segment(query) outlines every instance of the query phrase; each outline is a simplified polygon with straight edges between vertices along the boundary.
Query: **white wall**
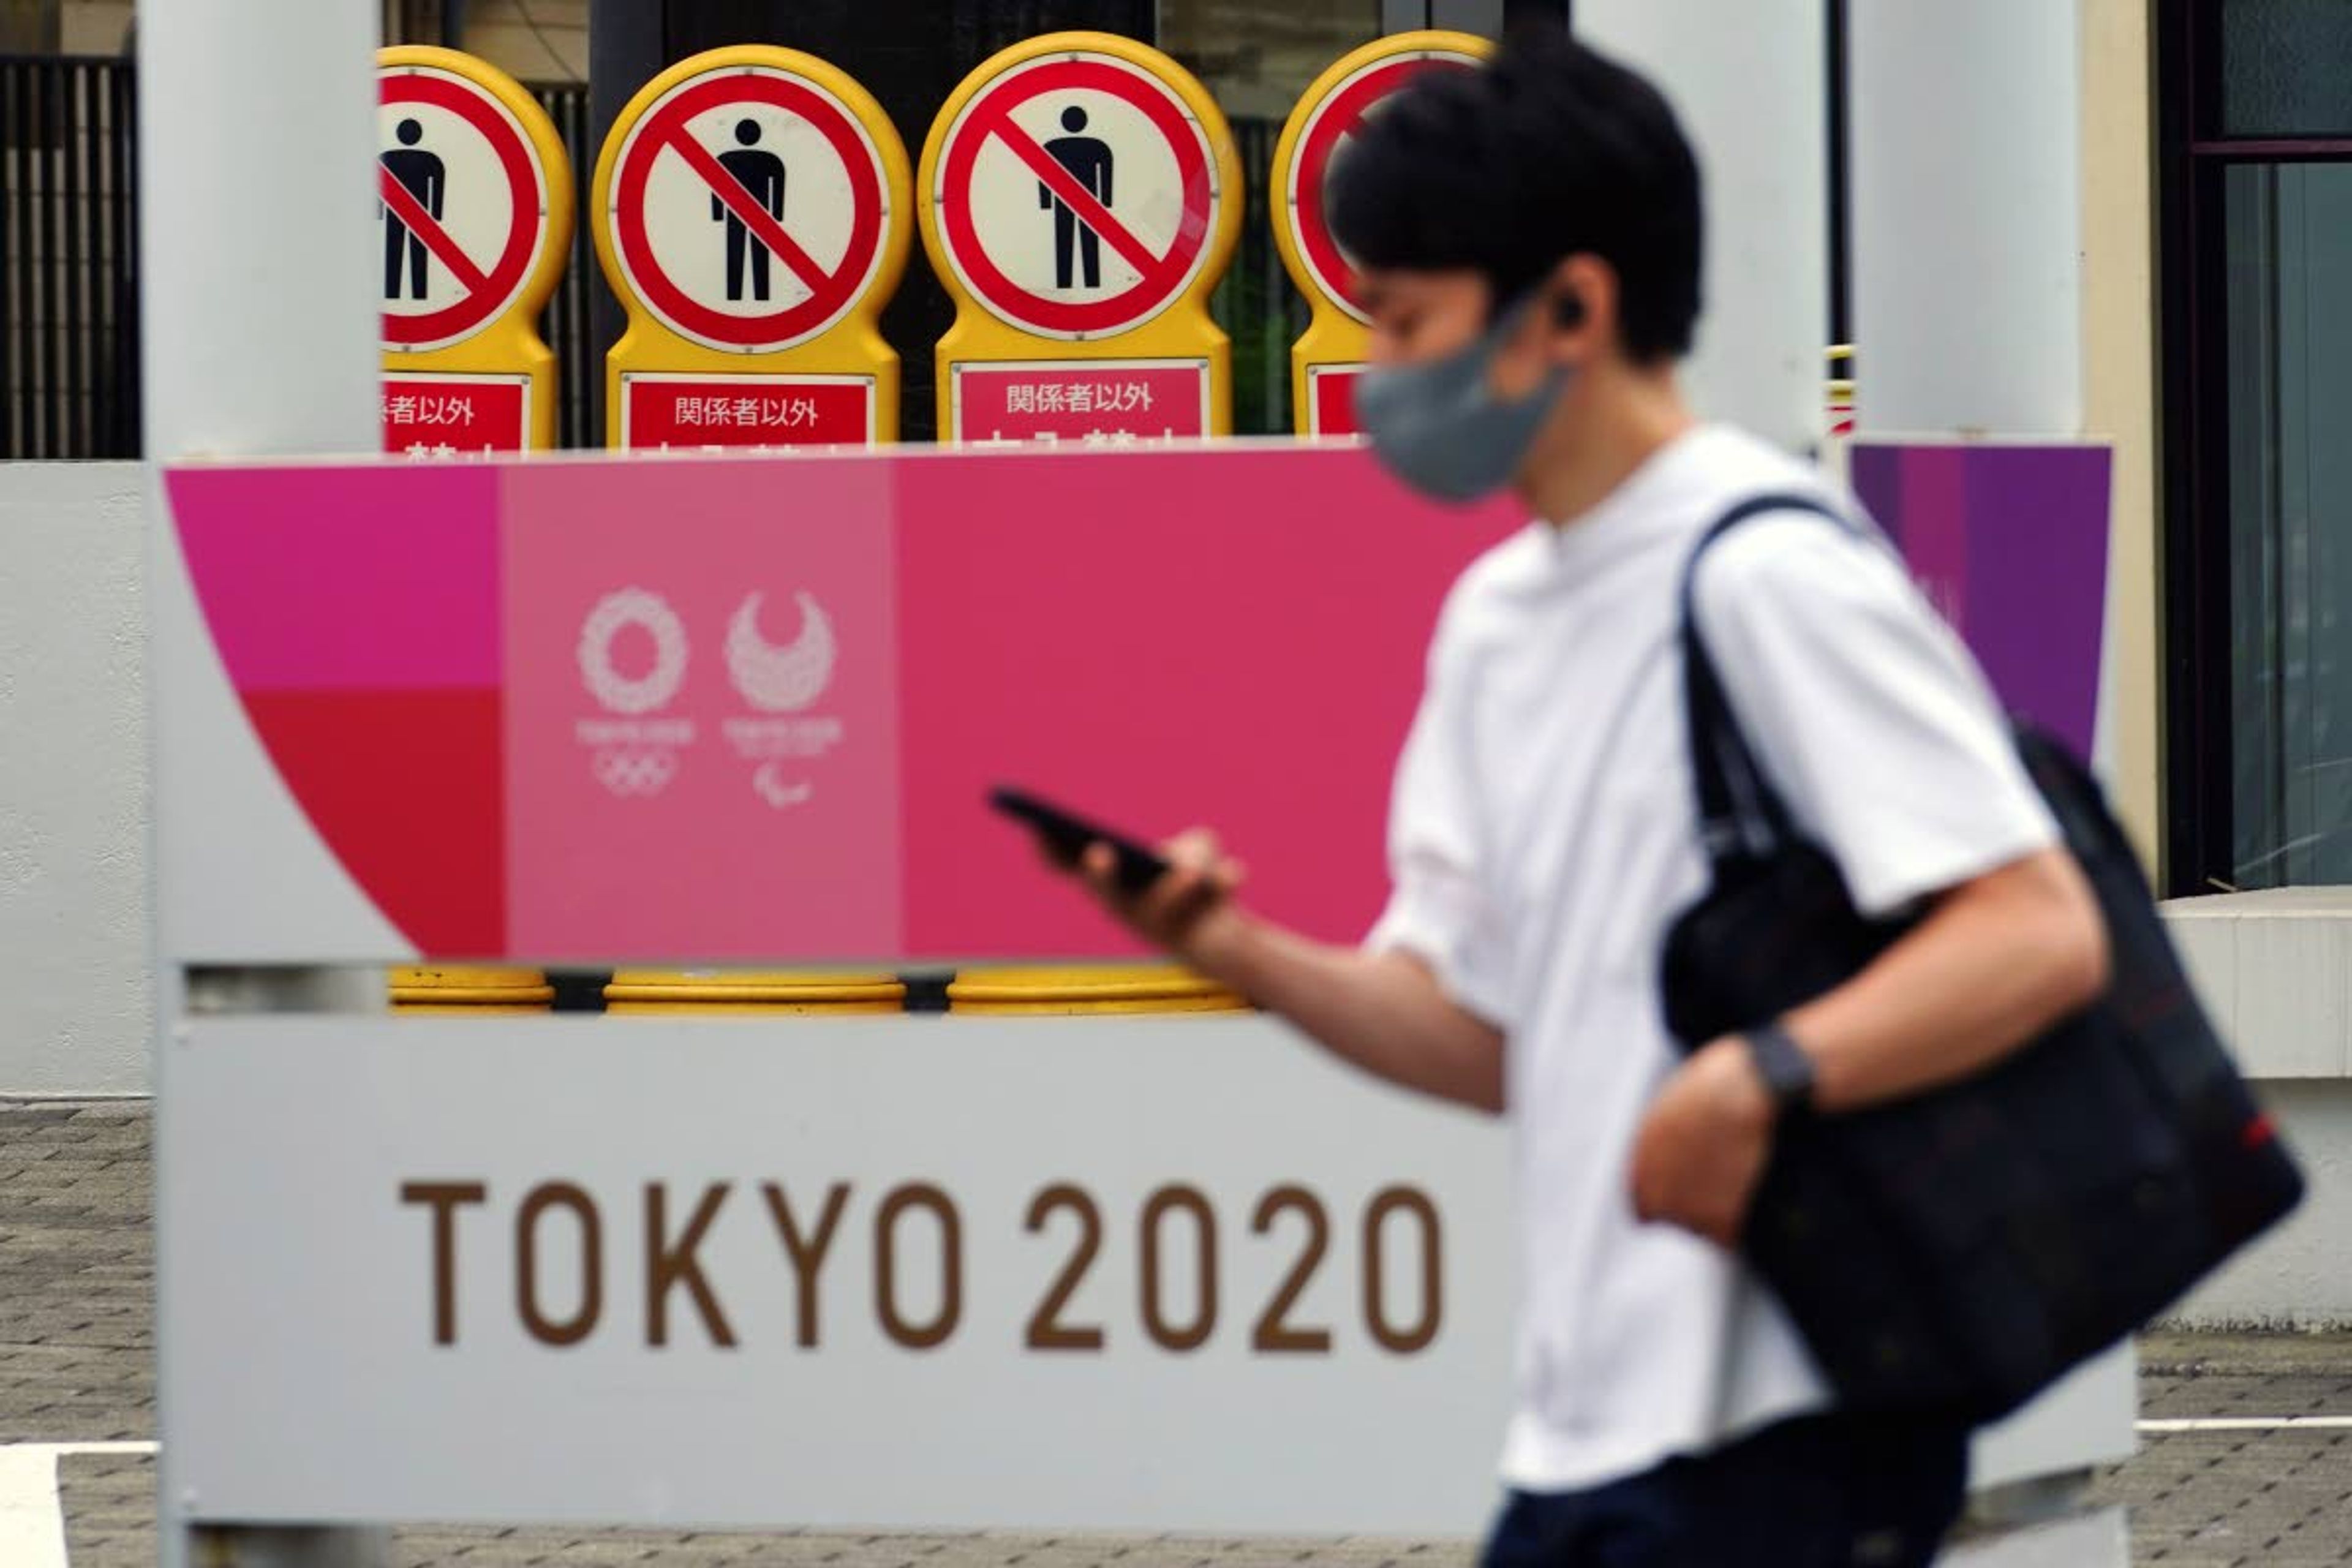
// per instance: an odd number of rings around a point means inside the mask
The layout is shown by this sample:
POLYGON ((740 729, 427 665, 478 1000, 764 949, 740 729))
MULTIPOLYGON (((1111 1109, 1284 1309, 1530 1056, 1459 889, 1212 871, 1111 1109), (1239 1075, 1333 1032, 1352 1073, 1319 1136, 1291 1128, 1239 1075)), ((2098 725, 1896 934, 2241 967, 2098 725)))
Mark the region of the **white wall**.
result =
POLYGON ((0 1093, 142 1093, 148 1085, 152 1001, 148 949, 148 790, 144 684, 142 469, 136 464, 42 464, 0 463, 0 1093))
POLYGON ((2179 1321, 2195 1326, 2352 1327, 2352 888, 2311 888, 2180 900, 2167 905, 2168 922, 2205 1005, 2304 1165, 2309 1191, 2302 1209, 2189 1298, 2178 1310, 2179 1321))
POLYGON ((2309 1190, 2303 1206, 2272 1234, 2256 1242, 2182 1303, 2169 1318, 2191 1328, 2342 1329, 2352 1327, 2352 1079, 2311 1079, 2257 1083, 2257 1091, 2303 1165, 2309 1190))

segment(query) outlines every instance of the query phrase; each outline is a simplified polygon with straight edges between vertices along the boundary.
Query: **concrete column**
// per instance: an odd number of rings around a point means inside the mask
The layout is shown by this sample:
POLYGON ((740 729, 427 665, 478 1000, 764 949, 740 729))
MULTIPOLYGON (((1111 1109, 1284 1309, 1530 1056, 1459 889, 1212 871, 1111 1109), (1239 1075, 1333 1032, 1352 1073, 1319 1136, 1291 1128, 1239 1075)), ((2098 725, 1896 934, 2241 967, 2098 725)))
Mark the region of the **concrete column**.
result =
POLYGON ((371 452, 378 446, 379 304, 366 282, 381 267, 375 191, 374 17, 371 7, 352 5, 278 5, 253 0, 176 0, 141 15, 139 37, 145 432, 151 461, 203 454, 371 452))
MULTIPOLYGON (((1979 0, 1958 5, 1861 2, 1848 6, 1850 228, 1859 432, 1933 441, 1978 436, 2068 438, 2083 435, 2082 56, 2078 0, 1979 0)), ((2128 1342, 2091 1363, 1978 1442, 1979 1516, 2016 1525, 2082 1509, 2091 1470, 2135 1448, 2136 1358, 2128 1342)), ((2102 1513, 2075 1512, 2084 1541, 2070 1562, 2122 1563, 2121 1531, 2102 1513)), ((2025 1554, 2032 1547, 2021 1531, 1979 1549, 2025 1554)))
MULTIPOLYGON (((370 453, 378 447, 379 302, 370 284, 382 259, 376 218, 375 8, 355 4, 270 5, 259 0, 176 0, 143 9, 138 30, 145 441, 151 465, 203 456, 370 453)), ((229 799, 278 787, 252 750, 204 745, 205 726, 240 722, 225 689, 191 701, 192 688, 222 686, 217 671, 158 668, 152 660, 155 749, 177 768, 225 770, 229 799)), ((208 1563, 370 1565, 389 1560, 381 1530, 205 1531, 208 1563)), ((151 479, 151 646, 200 647, 196 608, 154 484, 151 479)), ((184 1568, 198 1536, 185 1522, 203 1504, 187 1457, 167 1444, 158 1458, 161 1563, 184 1568)), ((182 976, 166 945, 158 945, 159 1059, 185 999, 182 976)), ((157 857, 157 878, 237 874, 197 853, 173 858, 157 857)), ((159 1268, 159 1311, 171 1312, 173 1280, 159 1268)), ((158 1120, 172 1114, 159 1070, 158 1120)))
MULTIPOLYGON (((380 280, 374 8, 343 2, 289 6, 258 0, 173 0, 139 20, 141 206, 146 457, 153 466, 201 456, 365 454, 379 448, 380 280)), ((247 721, 216 662, 177 655, 150 661, 153 754, 167 761, 183 800, 262 800, 282 788, 257 747, 217 744, 247 721)), ((173 791, 155 797, 157 889, 244 879, 250 871, 203 822, 176 820, 173 791)), ((207 644, 172 531, 156 525, 150 539, 150 647, 177 651, 207 644)), ((262 813, 273 824, 268 862, 307 885, 348 886, 348 877, 306 822, 262 813)), ((317 933, 320 958, 387 957, 407 950, 402 937, 380 918, 353 918, 317 933)), ((163 523, 160 487, 151 482, 151 518, 163 523)), ((239 946, 239 933, 212 931, 225 951, 239 946)), ((170 942, 167 898, 156 906, 170 942)))
POLYGON ((2082 426, 2081 44, 2075 0, 1975 0, 1967 5, 1865 3, 1850 6, 1852 257, 1860 428, 1868 434, 2078 436, 2082 426))
POLYGON ((1652 0, 1573 0, 1572 25, 1582 40, 1650 74, 1669 96, 1701 156, 1707 221, 1703 316, 1685 384, 1703 416, 1736 422, 1790 449, 1811 449, 1824 430, 1823 354, 1827 340, 1826 45, 1822 0, 1749 0, 1736 5, 1696 7, 1652 0))

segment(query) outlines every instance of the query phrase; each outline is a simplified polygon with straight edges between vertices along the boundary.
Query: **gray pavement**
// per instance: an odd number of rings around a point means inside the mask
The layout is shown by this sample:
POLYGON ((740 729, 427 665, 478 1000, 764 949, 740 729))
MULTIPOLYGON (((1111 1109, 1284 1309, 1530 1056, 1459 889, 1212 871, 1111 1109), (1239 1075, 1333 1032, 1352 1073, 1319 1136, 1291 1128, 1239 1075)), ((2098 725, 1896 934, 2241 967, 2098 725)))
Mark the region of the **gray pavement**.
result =
MULTIPOLYGON (((150 1440, 154 1436, 148 1117, 143 1103, 58 1104, 0 1100, 0 1445, 150 1440)), ((674 1535, 639 1531, 410 1530, 395 1534, 395 1560, 409 1568, 680 1564, 687 1568, 817 1564, 835 1568, 1276 1568, 1328 1563, 1351 1568, 1454 1568, 1469 1557, 1463 1544, 1363 1539, 1291 1541, 1005 1535, 674 1535)), ((2136 1562, 2180 1568, 2284 1568, 2352 1563, 2352 1429, 2281 1428, 2149 1435, 2138 1458, 2101 1476, 2101 1496, 2129 1506, 2136 1562)), ((2352 1416, 2352 1336, 2154 1336, 2143 1341, 2143 1416, 2164 1418, 2352 1416)), ((62 1458, 58 1467, 71 1568, 124 1568, 154 1561, 152 1459, 113 1455, 62 1458)))

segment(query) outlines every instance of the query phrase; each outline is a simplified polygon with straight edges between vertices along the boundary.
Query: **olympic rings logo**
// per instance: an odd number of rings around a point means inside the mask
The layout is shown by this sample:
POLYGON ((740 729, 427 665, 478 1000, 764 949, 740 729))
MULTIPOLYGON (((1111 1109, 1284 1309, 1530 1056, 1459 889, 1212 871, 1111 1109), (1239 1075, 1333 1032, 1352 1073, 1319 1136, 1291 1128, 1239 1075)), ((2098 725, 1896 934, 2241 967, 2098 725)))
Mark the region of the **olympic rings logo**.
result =
POLYGON ((677 772, 677 763, 674 754, 665 752, 633 752, 614 750, 596 752, 592 762, 594 774, 608 791, 617 796, 652 796, 666 787, 677 772))

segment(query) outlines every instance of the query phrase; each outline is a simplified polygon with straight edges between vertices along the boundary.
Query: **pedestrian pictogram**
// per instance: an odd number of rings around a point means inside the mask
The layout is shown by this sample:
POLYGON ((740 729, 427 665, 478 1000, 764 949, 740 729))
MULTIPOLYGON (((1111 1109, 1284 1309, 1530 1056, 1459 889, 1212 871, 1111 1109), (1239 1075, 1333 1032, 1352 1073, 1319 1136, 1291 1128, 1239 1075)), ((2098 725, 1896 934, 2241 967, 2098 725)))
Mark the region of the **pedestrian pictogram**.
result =
POLYGON ((463 342, 508 312, 532 283, 548 249, 553 188, 546 161, 517 113, 485 84, 452 68, 411 63, 380 68, 379 215, 383 233, 382 289, 384 345, 394 352, 420 353, 463 342))
POLYGON ((538 334, 537 320, 566 261, 572 235, 573 174, 555 126, 530 92, 497 68, 461 52, 404 46, 380 52, 376 202, 382 238, 380 287, 383 352, 383 449, 418 459, 479 457, 554 445, 554 355, 538 334))
POLYGON ((865 443, 896 437, 898 362, 876 324, 902 272, 911 228, 911 182, 905 149, 881 107, 857 82, 825 62, 791 49, 745 45, 696 55, 656 77, 621 112, 601 153, 594 185, 598 251, 608 279, 630 312, 630 328, 607 358, 608 437, 618 447, 764 447, 865 443))
MULTIPOLYGON (((414 117, 403 117, 394 134, 400 146, 383 154, 381 161, 388 175, 410 195, 436 226, 446 217, 446 165, 438 156, 417 146, 423 137, 422 122, 414 117)), ((389 207, 384 213, 385 251, 384 299, 394 301, 402 298, 402 260, 406 258, 411 297, 421 301, 427 297, 425 283, 427 241, 389 207)))
POLYGON ((852 109, 822 83, 785 68, 714 66, 672 85, 620 135, 601 202, 625 285, 666 327, 696 343, 738 353, 776 352, 813 339, 838 322, 882 271, 894 198, 882 149, 852 109))
MULTIPOLYGON (((739 120, 733 134, 740 146, 719 155, 719 161, 756 206, 780 223, 783 220, 786 170, 781 157, 758 146, 764 132, 756 119, 739 120)), ((726 224, 727 266, 727 299, 731 302, 743 299, 744 276, 748 258, 755 300, 770 300, 770 247, 752 235, 746 220, 716 191, 710 197, 711 220, 726 224)))
POLYGON ((1368 353, 1367 316, 1355 299, 1355 269, 1330 233, 1325 208, 1328 178, 1355 133, 1396 92, 1426 70, 1475 68, 1487 57, 1492 45, 1474 35, 1424 30, 1385 37, 1341 58, 1309 87, 1289 116, 1276 151, 1273 173, 1277 246, 1286 268, 1312 308, 1314 321, 1293 350, 1295 426, 1307 435, 1354 434, 1351 394, 1353 373, 1368 353))
MULTIPOLYGON (((1044 143, 1046 153, 1107 211, 1115 201, 1112 176, 1115 154, 1100 138, 1083 135, 1090 121, 1084 108, 1074 104, 1064 109, 1059 121, 1067 134, 1044 143)), ((1039 182, 1039 205, 1053 210, 1056 289, 1066 290, 1073 287, 1074 258, 1083 256, 1084 286, 1089 289, 1100 287, 1100 236, 1095 227, 1081 222, 1076 210, 1055 192, 1054 184, 1039 182)))
POLYGON ((985 61, 951 94, 928 135, 919 178, 925 243, 941 283, 959 302, 958 319, 937 348, 940 430, 951 440, 1089 441, 1119 445, 1225 432, 1231 426, 1230 343, 1206 310, 1239 234, 1242 195, 1238 156, 1228 124, 1202 86, 1163 53, 1127 39, 1091 32, 1032 38, 985 61), (1151 407, 1140 396, 1103 395, 1114 384, 1149 391, 1151 407))
POLYGON ((1120 333, 1151 320, 1183 296, 1208 262, 1222 204, 1239 200, 1212 146, 1212 126, 1178 89, 1133 60, 1105 51, 1073 49, 1010 63, 991 76, 947 125, 927 187, 949 269, 973 299, 1011 327, 1048 337, 1075 341, 1120 333))

